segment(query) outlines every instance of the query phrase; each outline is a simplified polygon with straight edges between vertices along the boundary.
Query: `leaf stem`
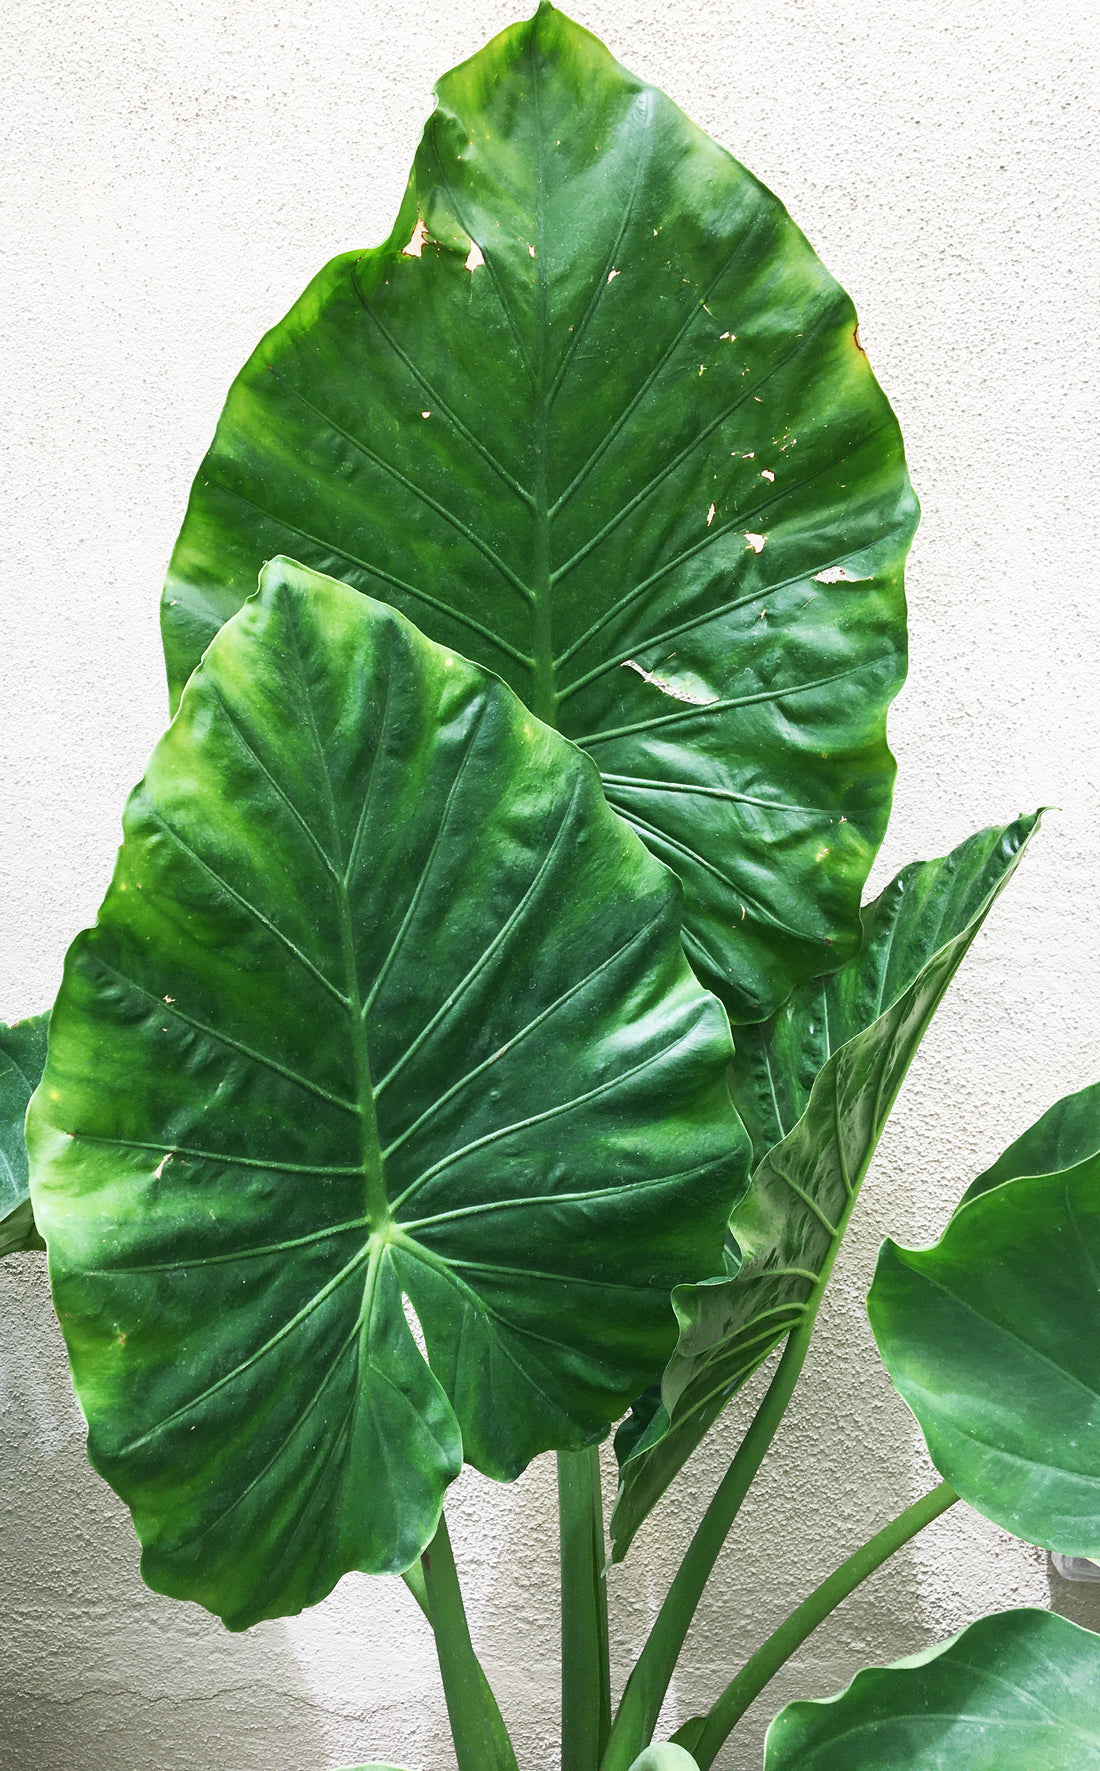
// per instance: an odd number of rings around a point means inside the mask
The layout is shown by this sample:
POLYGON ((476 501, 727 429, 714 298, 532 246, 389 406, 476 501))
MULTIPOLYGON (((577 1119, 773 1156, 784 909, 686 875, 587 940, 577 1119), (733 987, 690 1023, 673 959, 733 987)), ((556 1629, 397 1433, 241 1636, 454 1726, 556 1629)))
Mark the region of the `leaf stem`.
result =
POLYGON ((674 1668, 710 1573, 779 1426, 802 1369, 813 1330, 815 1312, 809 1309, 791 1335, 763 1400, 700 1523, 628 1681, 613 1724, 601 1771, 627 1771, 634 1758, 649 1744, 674 1668))
POLYGON ((762 1645, 729 1684, 705 1717, 703 1729, 692 1749, 700 1771, 707 1771, 731 1732, 757 1696, 804 1641, 841 1602, 904 1544, 955 1503, 959 1497, 947 1482, 942 1482, 873 1536, 812 1592, 762 1645))
POLYGON ((610 1731, 610 1683, 604 1528, 598 1447, 557 1453, 561 1588, 562 1693, 562 1771, 596 1771, 610 1731))
POLYGON ((441 1514, 434 1538, 420 1559, 456 1757, 459 1771, 517 1771, 516 1758, 505 1726, 472 1645, 445 1517, 441 1514))
POLYGON ((422 1564, 418 1561, 402 1573, 401 1577, 427 1621, 431 1623, 431 1616, 422 1564))

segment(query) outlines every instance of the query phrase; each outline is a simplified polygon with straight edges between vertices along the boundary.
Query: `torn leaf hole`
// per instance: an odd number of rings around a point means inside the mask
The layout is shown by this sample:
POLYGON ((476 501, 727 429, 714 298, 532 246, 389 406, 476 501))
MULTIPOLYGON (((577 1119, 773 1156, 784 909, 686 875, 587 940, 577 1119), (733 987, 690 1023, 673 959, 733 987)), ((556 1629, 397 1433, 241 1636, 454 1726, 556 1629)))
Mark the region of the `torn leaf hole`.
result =
POLYGON ((429 238, 423 218, 418 218, 409 242, 402 250, 402 255, 417 258, 421 257, 424 246, 429 238))

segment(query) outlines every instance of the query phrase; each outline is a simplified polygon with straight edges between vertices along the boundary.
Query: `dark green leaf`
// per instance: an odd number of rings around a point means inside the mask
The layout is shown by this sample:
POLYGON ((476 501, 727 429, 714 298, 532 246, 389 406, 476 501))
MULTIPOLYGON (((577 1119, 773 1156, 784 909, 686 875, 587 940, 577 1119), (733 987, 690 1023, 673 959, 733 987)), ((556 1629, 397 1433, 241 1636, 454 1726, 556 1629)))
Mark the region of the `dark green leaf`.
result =
POLYGON ((915 1771, 1096 1771, 1100 1766, 1100 1638, 1058 1616, 1036 1610, 1015 1610, 982 1618, 952 1640, 887 1667, 861 1670, 846 1691, 829 1700, 791 1703, 774 1719, 766 1739, 765 1771, 915 1771))
POLYGON ((678 1289, 673 1298, 681 1329, 677 1349, 662 1379, 662 1400, 641 1432, 619 1433, 620 1490, 611 1525, 616 1560, 624 1555, 638 1527, 734 1394, 807 1313, 815 1310, 881 1131, 913 1055, 948 985, 1038 821, 1039 814, 975 835, 945 858, 911 865, 864 911, 865 943, 859 957, 832 978, 801 987, 769 1025, 739 1031, 734 1093, 759 1161, 750 1188, 731 1217, 730 1230, 744 1261, 737 1275, 678 1289))
POLYGON ((722 1009, 691 978, 679 943, 679 887, 605 805, 592 763, 532 717, 499 681, 428 640, 394 611, 283 560, 265 570, 261 592, 217 637, 129 804, 116 874, 96 926, 73 944, 52 1026, 49 1064, 31 1111, 32 1189, 96 1465, 133 1508, 150 1585, 207 1604, 234 1628, 317 1601, 347 1569, 400 1570, 428 1542, 461 1454, 491 1476, 511 1478, 540 1450, 592 1442, 660 1367, 675 1333, 667 1293, 680 1278, 712 1269, 746 1148, 724 1081, 731 1045, 722 1009), (402 1298, 419 1318, 432 1368, 418 1354, 402 1298))
POLYGON ((885 739, 885 712, 904 675, 903 561, 917 518, 896 422, 859 346, 853 308, 776 199, 663 96, 618 66, 593 37, 547 5, 443 79, 392 235, 381 247, 332 260, 238 376, 196 483, 165 588, 162 628, 174 697, 219 625, 251 593, 262 560, 285 551, 395 604, 433 636, 494 669, 540 716, 592 752, 612 804, 685 882, 688 953, 704 975, 722 984, 736 1018, 760 1019, 801 979, 838 967, 859 944, 859 895, 888 814, 894 769, 885 739))
POLYGON ((914 1251, 885 1242, 868 1301, 872 1327, 892 1379, 922 1427, 932 1457, 944 1477, 976 1509, 1021 1538, 1071 1556, 1100 1557, 1100 1153, 1063 1170, 1052 1165, 1089 1140, 1062 1136, 1069 1120, 1082 1132, 1089 1098, 1100 1119, 1100 1090, 1062 1102, 1000 1160, 1008 1172, 1024 1143, 1027 1167, 1043 1160, 1042 1126, 1051 1133, 1045 1172, 1008 1179, 962 1204, 934 1248, 914 1251))
POLYGON ((28 1102, 40 1079, 45 1065, 49 1012, 9 1025, 0 1024, 0 1255, 46 1247, 36 1228, 28 1191, 28 1168, 24 1123, 28 1102))

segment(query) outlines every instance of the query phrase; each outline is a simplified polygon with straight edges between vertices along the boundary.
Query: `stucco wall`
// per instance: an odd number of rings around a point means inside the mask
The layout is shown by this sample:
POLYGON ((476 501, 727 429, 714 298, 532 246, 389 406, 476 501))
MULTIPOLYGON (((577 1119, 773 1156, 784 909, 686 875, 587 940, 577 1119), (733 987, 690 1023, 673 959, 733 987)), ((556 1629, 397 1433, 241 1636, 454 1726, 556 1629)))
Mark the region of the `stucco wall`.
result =
MULTIPOLYGON (((901 767, 895 817, 875 879, 1039 802, 1057 805, 928 1036, 880 1151, 794 1409, 698 1623, 670 1711, 689 1714, 782 1611, 929 1480, 915 1430, 877 1365, 860 1300, 881 1234, 931 1239, 969 1178, 1056 1097, 1100 1075, 1100 720, 1100 612, 1096 590, 1097 8, 1088 0, 1040 10, 1026 0, 744 0, 586 0, 578 15, 629 65, 663 86, 779 193, 860 308, 863 341, 901 419, 925 515, 911 565, 912 670, 890 728, 901 767)), ((48 1005, 68 940, 95 912, 117 843, 119 810, 165 718, 156 616, 158 586, 193 474, 234 371, 325 258, 387 232, 436 76, 514 17, 513 0, 317 0, 9 0, 3 99, 5 306, 3 397, 1 1015, 48 1005)), ((0 1265, 0 1771, 317 1771, 373 1755, 431 1771, 450 1765, 435 1667, 419 1616, 400 1583, 351 1577, 313 1613, 232 1638, 203 1614, 144 1591, 126 1511, 88 1469, 38 1256, 0 1265)), ((1008 1603, 1052 1604, 1088 1621, 1091 1591, 1052 1581, 1044 1558, 958 1507, 844 1606, 763 1704, 838 1688, 865 1659, 895 1658, 1008 1603)), ((510 1491, 464 1476, 451 1511, 473 1622, 528 1771, 550 1771, 554 1736, 552 1468, 537 1465, 510 1491)), ((637 1638, 734 1440, 732 1418, 612 1577, 616 1654, 637 1638)), ((757 1767, 764 1716, 723 1763, 757 1767)))

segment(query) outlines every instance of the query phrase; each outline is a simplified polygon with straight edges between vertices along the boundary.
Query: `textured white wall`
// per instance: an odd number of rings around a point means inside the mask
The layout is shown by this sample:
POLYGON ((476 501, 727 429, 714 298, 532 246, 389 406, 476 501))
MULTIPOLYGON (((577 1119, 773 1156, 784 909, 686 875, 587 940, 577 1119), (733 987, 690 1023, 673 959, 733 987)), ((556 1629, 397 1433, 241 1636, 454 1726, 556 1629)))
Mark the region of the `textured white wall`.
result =
MULTIPOLYGON (((1100 798, 1096 327, 1100 11, 1088 0, 1042 9, 1018 0, 605 0, 578 0, 576 11, 628 65, 660 84, 779 193, 860 308, 863 340, 901 419, 925 516, 911 562, 912 672, 891 724, 901 769, 894 821, 875 880, 1039 802, 1058 804, 929 1035, 885 1139, 793 1413, 692 1638, 692 1670, 674 1688, 678 1714, 714 1693, 742 1649, 929 1478, 914 1429, 877 1365, 860 1302, 881 1233, 933 1238, 965 1183, 1054 1098, 1100 1075, 1100 798)), ((324 259, 387 233, 436 76, 514 18, 514 0, 237 0, 8 0, 1 114, 6 140, 1 246, 6 260, 0 628, 3 659, 0 1015, 48 1005, 68 940, 96 911, 117 842, 119 810, 165 717, 156 621, 157 590, 190 483, 234 371, 324 259)), ((436 1671, 419 1617, 400 1583, 351 1577, 315 1612, 232 1638, 204 1614, 144 1592, 126 1512, 89 1470, 37 1256, 0 1265, 0 1771, 316 1771, 373 1755, 436 1771, 449 1764, 436 1671)), ((1089 1590, 1052 1583, 1044 1559, 958 1507, 846 1604, 768 1700, 837 1689, 864 1659, 894 1658, 1007 1603, 1054 1604, 1100 1626, 1089 1590)), ((520 1744, 523 1771, 550 1771, 554 1733, 552 1469, 537 1465, 510 1491, 464 1476, 451 1509, 475 1630, 520 1744)), ((637 1637, 733 1443, 731 1420, 612 1578, 617 1653, 637 1637)), ((765 1716, 724 1763, 758 1767, 765 1716)))

